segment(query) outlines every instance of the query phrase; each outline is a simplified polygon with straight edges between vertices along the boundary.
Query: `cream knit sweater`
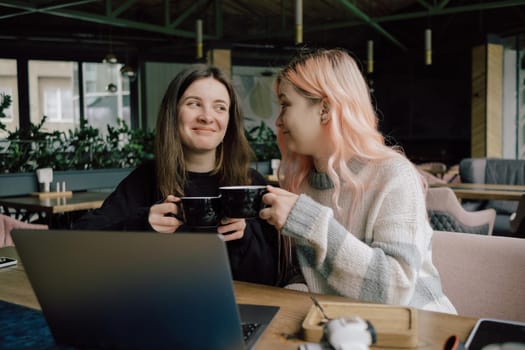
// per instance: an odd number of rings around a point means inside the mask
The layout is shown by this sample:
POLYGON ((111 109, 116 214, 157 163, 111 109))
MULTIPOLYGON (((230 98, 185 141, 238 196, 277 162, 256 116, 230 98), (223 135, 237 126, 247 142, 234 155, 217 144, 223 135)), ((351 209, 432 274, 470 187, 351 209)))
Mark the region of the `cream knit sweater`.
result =
POLYGON ((427 218, 424 192, 420 177, 413 165, 403 156, 380 161, 371 161, 365 164, 351 160, 349 167, 366 185, 362 198, 357 204, 351 227, 345 227, 353 197, 351 192, 341 194, 339 204, 343 209, 340 215, 331 209, 332 203, 333 186, 326 174, 313 173, 301 188, 300 195, 281 232, 293 237, 300 266, 309 290, 316 293, 342 295, 358 300, 397 305, 408 305, 424 309, 452 313, 456 313, 455 308, 443 293, 438 272, 432 262, 432 231, 427 218))

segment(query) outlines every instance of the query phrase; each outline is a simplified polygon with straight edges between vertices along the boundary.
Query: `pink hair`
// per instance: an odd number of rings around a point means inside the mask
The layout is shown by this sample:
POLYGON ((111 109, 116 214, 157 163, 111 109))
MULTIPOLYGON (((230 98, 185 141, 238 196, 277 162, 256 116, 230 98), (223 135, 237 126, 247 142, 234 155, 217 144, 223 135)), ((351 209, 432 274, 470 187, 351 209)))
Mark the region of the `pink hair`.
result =
MULTIPOLYGON (((378 121, 371 100, 368 86, 353 58, 343 50, 335 49, 331 50, 321 50, 300 56, 288 64, 278 76, 276 84, 277 92, 282 81, 289 82, 302 95, 314 103, 322 102, 327 104, 330 121, 325 129, 324 141, 332 151, 328 161, 327 173, 336 188, 332 199, 334 208, 340 209, 337 203, 342 189, 350 189, 354 195, 349 224, 356 204, 362 197, 365 185, 357 181, 353 173, 348 167, 348 161, 353 158, 364 162, 402 156, 401 152, 386 145, 383 135, 378 131, 378 121)), ((299 154, 287 150, 282 138, 282 131, 279 127, 277 138, 282 157, 281 165, 279 170, 282 180, 281 187, 298 194, 300 186, 306 179, 313 167, 313 157, 299 154)))

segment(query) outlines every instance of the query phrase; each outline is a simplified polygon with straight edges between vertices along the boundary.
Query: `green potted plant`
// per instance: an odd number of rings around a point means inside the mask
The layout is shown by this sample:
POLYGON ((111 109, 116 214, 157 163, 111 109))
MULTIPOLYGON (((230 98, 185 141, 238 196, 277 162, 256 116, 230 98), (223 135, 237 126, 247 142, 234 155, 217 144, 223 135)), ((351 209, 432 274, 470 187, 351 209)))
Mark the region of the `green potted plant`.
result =
POLYGON ((263 174, 271 174, 271 159, 278 159, 281 157, 277 142, 277 138, 275 132, 262 120, 259 125, 246 130, 245 129, 246 136, 255 154, 254 164, 256 169, 263 174))
MULTIPOLYGON (((129 128, 125 122, 121 121, 117 127, 107 126, 107 136, 102 135, 98 129, 94 128, 83 121, 78 129, 70 130, 66 133, 60 131, 46 132, 42 129, 47 117, 45 115, 37 125, 30 123, 29 130, 8 131, 0 119, 0 130, 4 131, 7 135, 0 146, 0 196, 23 194, 37 191, 37 186, 35 174, 35 169, 49 167, 54 169, 54 181, 66 181, 69 190, 80 190, 113 187, 136 166, 145 160, 153 159, 153 147, 154 135, 153 131, 136 130, 129 128)), ((10 106, 10 96, 0 95, 0 117, 5 116, 3 111, 10 106)))

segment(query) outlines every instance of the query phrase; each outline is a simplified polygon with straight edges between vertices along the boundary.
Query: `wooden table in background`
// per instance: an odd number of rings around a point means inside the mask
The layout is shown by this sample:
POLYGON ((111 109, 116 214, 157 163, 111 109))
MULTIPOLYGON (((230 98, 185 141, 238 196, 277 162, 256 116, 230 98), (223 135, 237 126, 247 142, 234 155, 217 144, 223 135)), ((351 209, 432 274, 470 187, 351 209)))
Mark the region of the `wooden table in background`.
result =
POLYGON ((105 199, 110 194, 107 192, 75 192, 70 196, 51 198, 40 198, 37 196, 0 197, 0 205, 3 209, 4 214, 8 215, 12 215, 16 218, 23 221, 29 221, 32 215, 37 214, 41 219, 46 218, 50 227, 53 225, 53 215, 58 214, 69 213, 77 211, 84 211, 99 208, 105 199))
POLYGON ((507 200, 520 201, 521 196, 525 194, 525 186, 521 185, 486 184, 470 183, 447 183, 445 184, 437 183, 430 186, 437 187, 443 186, 451 188, 459 199, 494 200, 507 200))
POLYGON ((275 175, 269 174, 271 175, 265 175, 265 178, 268 184, 274 186, 279 186, 279 182, 277 176, 275 175))
MULTIPOLYGON (((297 350, 298 346, 305 342, 300 339, 302 323, 308 311, 312 305, 310 294, 280 288, 235 281, 234 285, 236 298, 238 303, 243 303, 265 305, 280 305, 280 310, 258 344, 257 349, 270 349, 297 350)), ((420 310, 417 314, 418 330, 418 345, 416 349, 442 350, 446 339, 451 335, 457 335, 464 341, 477 320, 473 318, 420 310)), ((0 269, 0 299, 30 307, 40 309, 38 302, 29 283, 20 260, 17 266, 0 269)), ((352 301, 348 298, 320 295, 316 298, 321 301, 352 301)), ((5 256, 17 257, 16 250, 12 247, 0 248, 0 255, 5 256)))

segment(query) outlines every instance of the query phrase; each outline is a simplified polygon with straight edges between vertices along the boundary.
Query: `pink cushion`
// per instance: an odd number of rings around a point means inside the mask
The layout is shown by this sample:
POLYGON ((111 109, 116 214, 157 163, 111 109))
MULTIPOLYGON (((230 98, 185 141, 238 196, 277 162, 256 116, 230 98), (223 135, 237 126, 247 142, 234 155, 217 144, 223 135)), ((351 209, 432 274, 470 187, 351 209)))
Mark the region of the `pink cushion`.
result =
POLYGON ((432 247, 433 261, 440 274, 444 291, 458 311, 459 315, 504 319, 525 322, 525 239, 497 236, 488 236, 440 231, 434 231, 432 247))
POLYGON ((6 215, 0 214, 0 247, 9 246, 14 246, 11 236, 11 231, 14 229, 40 229, 44 230, 48 229, 48 225, 35 224, 27 223, 16 219, 6 215))

